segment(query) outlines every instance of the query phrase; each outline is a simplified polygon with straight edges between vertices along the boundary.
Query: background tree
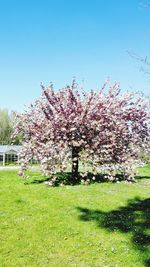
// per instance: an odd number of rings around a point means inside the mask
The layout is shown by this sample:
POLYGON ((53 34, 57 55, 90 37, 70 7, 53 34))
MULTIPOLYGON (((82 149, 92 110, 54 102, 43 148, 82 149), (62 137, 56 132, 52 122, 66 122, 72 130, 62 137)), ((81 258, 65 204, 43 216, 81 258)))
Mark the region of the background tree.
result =
POLYGON ((146 153, 147 146, 149 139, 149 104, 141 94, 125 92, 124 94, 120 94, 120 89, 118 84, 112 85, 107 81, 101 90, 97 92, 91 91, 87 93, 76 84, 75 79, 71 86, 67 86, 55 92, 52 84, 46 88, 42 86, 42 96, 34 102, 26 111, 18 116, 17 122, 14 133, 15 138, 19 132, 23 134, 23 148, 20 156, 22 168, 21 175, 24 175, 24 171, 28 168, 28 164, 33 156, 40 161, 43 173, 50 176, 55 174, 58 170, 62 171, 66 170, 71 154, 72 160, 72 182, 78 181, 80 178, 78 170, 79 166, 79 159, 85 167, 84 172, 81 175, 86 177, 89 169, 92 171, 93 175, 102 172, 107 173, 106 177, 112 180, 115 179, 117 173, 122 173, 125 179, 130 179, 134 176, 132 170, 139 157, 140 149, 144 148, 146 153), (107 84, 108 90, 104 91, 107 84))
MULTIPOLYGON (((6 109, 0 109, 0 144, 10 144, 12 143, 12 139, 11 136, 13 132, 13 128, 15 123, 15 117, 14 112, 10 112, 6 109)), ((21 139, 19 135, 18 135, 14 141, 15 144, 19 144, 21 139)))
POLYGON ((12 127, 13 129, 11 114, 10 115, 7 109, 2 109, 4 110, 0 110, 0 143, 3 144, 9 144, 11 141, 12 127))

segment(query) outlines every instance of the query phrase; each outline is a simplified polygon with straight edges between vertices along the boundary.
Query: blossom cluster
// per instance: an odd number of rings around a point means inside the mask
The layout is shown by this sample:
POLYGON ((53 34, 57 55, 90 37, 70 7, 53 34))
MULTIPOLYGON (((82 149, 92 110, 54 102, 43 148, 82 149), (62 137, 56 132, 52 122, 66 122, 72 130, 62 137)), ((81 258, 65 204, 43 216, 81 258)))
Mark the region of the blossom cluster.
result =
POLYGON ((18 114, 14 131, 14 137, 20 134, 23 136, 23 146, 20 155, 21 170, 20 174, 23 175, 28 168, 30 160, 34 158, 40 162, 42 173, 52 178, 58 171, 65 171, 69 163, 76 164, 79 160, 82 164, 82 176, 86 177, 89 170, 95 175, 98 173, 104 173, 106 179, 115 180, 118 174, 122 174, 125 180, 133 179, 134 173, 135 165, 139 163, 139 156, 142 150, 147 154, 148 152, 150 137, 149 131, 150 127, 149 101, 140 93, 128 92, 122 93, 117 83, 111 85, 108 80, 99 91, 92 91, 87 92, 82 88, 73 80, 72 84, 56 91, 51 83, 47 88, 42 85, 42 95, 21 114, 18 114), (71 154, 73 149, 77 152, 75 156, 71 158, 71 154))

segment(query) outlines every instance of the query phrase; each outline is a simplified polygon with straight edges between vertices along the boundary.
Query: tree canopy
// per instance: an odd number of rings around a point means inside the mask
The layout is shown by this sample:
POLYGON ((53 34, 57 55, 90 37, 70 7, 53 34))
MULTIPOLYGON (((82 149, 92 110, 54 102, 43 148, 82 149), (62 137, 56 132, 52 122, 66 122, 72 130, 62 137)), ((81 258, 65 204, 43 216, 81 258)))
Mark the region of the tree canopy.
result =
MULTIPOLYGON (((15 122, 15 113, 13 111, 9 111, 6 109, 0 109, 0 144, 11 144, 12 142, 13 126, 14 128, 15 122)), ((15 145, 16 144, 19 144, 21 141, 21 136, 18 134, 14 140, 15 145)))
POLYGON ((23 147, 20 157, 22 169, 21 175, 24 175, 24 171, 28 168, 29 161, 34 157, 40 161, 43 173, 49 176, 53 176, 57 172, 66 170, 71 154, 72 170, 72 181, 80 180, 78 173, 79 160, 85 168, 83 168, 82 176, 86 177, 88 170, 87 166, 91 168, 93 175, 101 172, 106 173, 105 177, 111 180, 116 179, 116 173, 122 173, 125 179, 133 179, 133 167, 138 160, 141 149, 147 150, 148 145, 150 138, 149 132, 150 126, 149 102, 144 96, 138 93, 128 92, 122 93, 118 84, 111 85, 108 80, 99 91, 92 91, 86 92, 76 84, 75 79, 71 84, 59 90, 55 91, 52 84, 47 87, 42 86, 42 95, 23 113, 18 115, 14 133, 14 138, 20 132, 23 136, 23 147))
POLYGON ((0 112, 0 143, 3 144, 10 144, 11 140, 11 136, 13 127, 13 115, 10 113, 9 113, 7 109, 1 109, 0 112))

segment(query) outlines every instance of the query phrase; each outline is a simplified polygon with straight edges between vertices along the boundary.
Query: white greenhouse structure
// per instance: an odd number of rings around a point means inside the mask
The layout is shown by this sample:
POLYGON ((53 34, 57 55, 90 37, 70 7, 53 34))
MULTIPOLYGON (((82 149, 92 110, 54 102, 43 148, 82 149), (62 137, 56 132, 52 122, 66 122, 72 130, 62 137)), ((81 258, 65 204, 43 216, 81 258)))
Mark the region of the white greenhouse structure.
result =
POLYGON ((20 151, 22 146, 20 145, 0 145, 0 165, 3 165, 4 166, 9 164, 18 163, 19 157, 18 155, 20 151))

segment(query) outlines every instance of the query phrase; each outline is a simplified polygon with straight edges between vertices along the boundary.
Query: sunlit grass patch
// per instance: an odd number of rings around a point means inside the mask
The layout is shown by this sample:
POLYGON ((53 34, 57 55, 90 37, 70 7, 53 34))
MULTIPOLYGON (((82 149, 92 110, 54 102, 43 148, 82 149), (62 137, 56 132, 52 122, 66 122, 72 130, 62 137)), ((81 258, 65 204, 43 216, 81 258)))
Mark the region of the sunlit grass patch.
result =
POLYGON ((87 186, 83 185, 56 187, 48 187, 43 184, 43 177, 37 172, 30 172, 31 178, 28 184, 24 185, 24 181, 18 176, 16 171, 0 171, 0 204, 1 231, 0 235, 1 243, 0 249, 1 253, 0 266, 6 267, 17 266, 75 266, 109 266, 114 267, 135 266, 139 267, 144 266, 149 266, 150 260, 150 185, 150 166, 146 166, 141 169, 136 183, 130 184, 122 182, 118 183, 96 183, 87 186))

